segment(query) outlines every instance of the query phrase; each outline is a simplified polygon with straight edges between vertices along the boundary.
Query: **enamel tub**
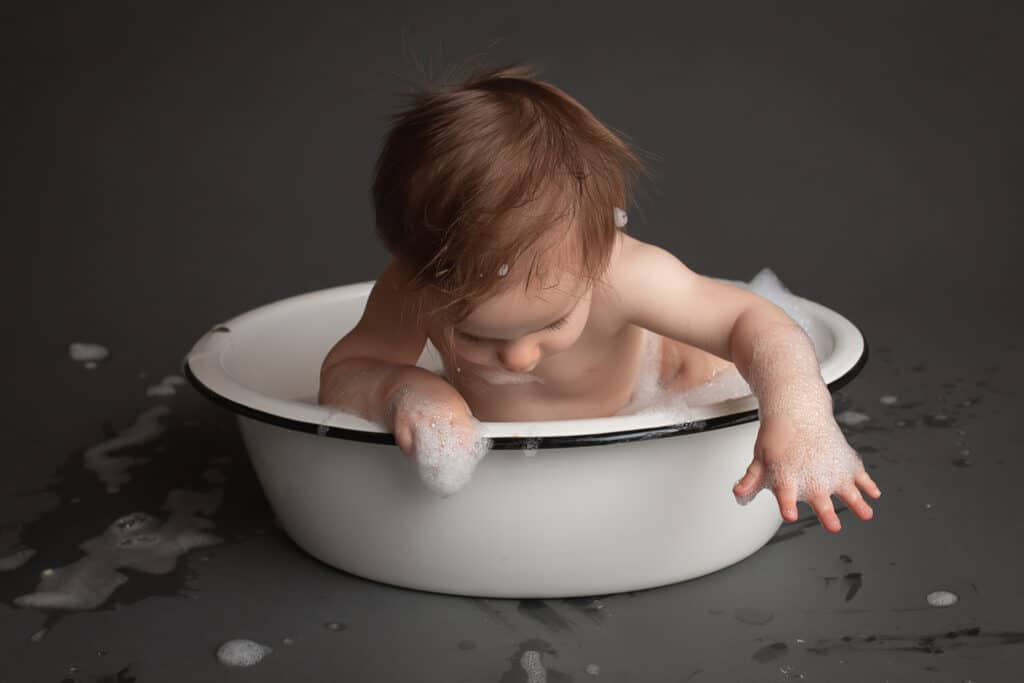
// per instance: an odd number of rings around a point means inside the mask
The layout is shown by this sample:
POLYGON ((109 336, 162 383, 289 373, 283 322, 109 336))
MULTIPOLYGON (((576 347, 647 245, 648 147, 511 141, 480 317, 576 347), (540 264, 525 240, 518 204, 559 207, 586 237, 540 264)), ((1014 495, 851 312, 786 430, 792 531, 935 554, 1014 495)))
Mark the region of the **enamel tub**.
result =
MULTIPOLYGON (((419 480, 415 464, 403 455, 390 433, 373 423, 316 404, 320 365, 330 347, 359 321, 373 282, 363 282, 303 294, 256 308, 210 329, 184 359, 184 374, 203 395, 234 413, 260 483, 283 528, 299 546, 323 562, 368 579, 409 588, 469 596, 505 598, 549 598, 600 595, 656 587, 704 575, 742 560, 762 547, 783 523, 774 496, 765 489, 747 506, 738 505, 731 490, 752 459, 758 425, 756 400, 752 395, 697 407, 695 418, 676 425, 657 413, 574 420, 482 423, 493 444, 465 488, 446 498, 433 493, 419 480)), ((833 392, 852 379, 866 362, 868 346, 852 322, 822 305, 795 296, 805 313, 825 381, 833 392)), ((440 372, 440 359, 429 342, 417 364, 440 372)))

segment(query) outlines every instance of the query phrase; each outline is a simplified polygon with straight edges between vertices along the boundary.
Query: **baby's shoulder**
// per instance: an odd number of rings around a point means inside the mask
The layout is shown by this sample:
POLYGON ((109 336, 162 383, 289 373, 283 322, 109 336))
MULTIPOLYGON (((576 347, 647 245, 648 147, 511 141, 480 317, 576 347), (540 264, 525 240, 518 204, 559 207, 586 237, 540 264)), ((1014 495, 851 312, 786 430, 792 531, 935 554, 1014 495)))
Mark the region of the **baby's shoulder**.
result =
POLYGON ((630 293, 638 287, 642 287, 644 282, 650 274, 650 269, 656 266, 662 249, 624 233, 620 233, 610 259, 604 280, 609 285, 609 289, 621 295, 630 293))
POLYGON ((628 303, 635 294, 639 280, 638 276, 648 264, 650 257, 650 249, 657 248, 625 233, 620 232, 612 253, 600 287, 594 290, 594 308, 611 328, 620 329, 625 323, 628 317, 628 303))

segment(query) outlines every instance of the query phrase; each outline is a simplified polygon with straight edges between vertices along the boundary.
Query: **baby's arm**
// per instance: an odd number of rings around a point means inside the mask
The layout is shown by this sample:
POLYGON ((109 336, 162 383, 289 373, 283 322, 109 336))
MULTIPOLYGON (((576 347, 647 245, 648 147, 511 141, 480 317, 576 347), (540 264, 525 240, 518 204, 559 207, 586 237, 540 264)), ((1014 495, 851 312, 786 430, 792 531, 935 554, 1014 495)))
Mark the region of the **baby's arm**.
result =
POLYGON ((415 295, 405 289, 406 279, 394 261, 378 279, 369 295, 363 315, 355 327, 330 349, 321 366, 318 403, 337 407, 389 428, 402 451, 418 463, 423 482, 441 495, 450 495, 466 483, 488 445, 465 400, 451 384, 437 374, 415 365, 427 339, 412 304, 415 295))
POLYGON ((761 421, 752 464, 733 490, 739 502, 748 502, 762 487, 773 489, 785 520, 796 521, 796 500, 808 501, 826 529, 835 532, 841 528, 829 496, 836 492, 861 519, 870 519, 873 511, 860 495, 857 485, 874 498, 882 495, 853 449, 848 445, 832 415, 831 396, 822 379, 811 341, 800 327, 776 305, 754 293, 698 275, 665 250, 634 240, 617 268, 616 280, 625 319, 655 332, 698 347, 733 362, 758 399, 761 421))

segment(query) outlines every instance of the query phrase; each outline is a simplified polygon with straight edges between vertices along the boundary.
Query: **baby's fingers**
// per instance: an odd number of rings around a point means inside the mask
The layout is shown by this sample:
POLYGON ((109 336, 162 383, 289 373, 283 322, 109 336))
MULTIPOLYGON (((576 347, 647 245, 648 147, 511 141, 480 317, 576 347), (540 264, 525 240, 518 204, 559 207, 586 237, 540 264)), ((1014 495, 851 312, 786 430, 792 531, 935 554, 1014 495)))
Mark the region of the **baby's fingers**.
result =
POLYGON ((842 489, 837 493, 852 511, 861 519, 867 521, 873 517, 873 510, 864 500, 859 491, 852 483, 842 489))
POLYGON ((841 529, 841 524, 837 515, 834 510, 830 496, 825 493, 812 496, 808 501, 814 510, 825 529, 834 533, 838 533, 841 529))
POLYGON ((748 495, 752 491, 758 488, 761 483, 764 468, 763 464, 760 460, 756 459, 752 461, 745 474, 737 483, 734 487, 733 491, 735 495, 742 496, 748 495))
POLYGON ((785 521, 790 522, 795 522, 798 518, 796 490, 792 487, 784 486, 780 486, 775 492, 781 513, 785 521))
POLYGON ((881 495, 881 491, 877 485, 866 471, 863 470, 855 476, 855 483, 866 493, 872 497, 878 499, 881 495))

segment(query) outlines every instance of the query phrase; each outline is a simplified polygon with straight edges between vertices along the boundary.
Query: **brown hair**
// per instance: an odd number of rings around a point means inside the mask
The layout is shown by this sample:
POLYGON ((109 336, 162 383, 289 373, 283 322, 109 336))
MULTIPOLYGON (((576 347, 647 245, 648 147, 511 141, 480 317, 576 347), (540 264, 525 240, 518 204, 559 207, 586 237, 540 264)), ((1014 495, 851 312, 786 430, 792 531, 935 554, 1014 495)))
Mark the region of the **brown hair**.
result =
POLYGON ((478 68, 460 82, 427 85, 408 95, 409 104, 394 115, 375 167, 372 189, 376 230, 386 247, 410 274, 409 285, 414 291, 426 287, 446 295, 450 301, 430 313, 443 309, 453 325, 466 317, 476 305, 510 285, 501 271, 527 253, 532 258, 525 285, 546 266, 540 256, 553 238, 569 237, 578 256, 578 277, 600 284, 616 239, 614 207, 626 208, 635 178, 648 170, 634 151, 576 100, 558 88, 536 78, 536 67, 514 64, 496 68, 478 68), (553 227, 568 216, 560 236, 553 227))

